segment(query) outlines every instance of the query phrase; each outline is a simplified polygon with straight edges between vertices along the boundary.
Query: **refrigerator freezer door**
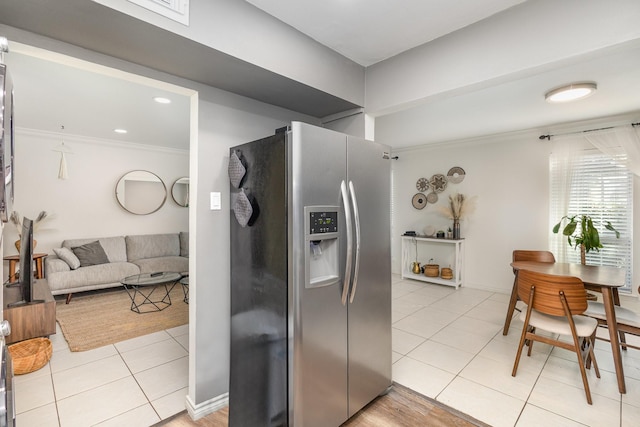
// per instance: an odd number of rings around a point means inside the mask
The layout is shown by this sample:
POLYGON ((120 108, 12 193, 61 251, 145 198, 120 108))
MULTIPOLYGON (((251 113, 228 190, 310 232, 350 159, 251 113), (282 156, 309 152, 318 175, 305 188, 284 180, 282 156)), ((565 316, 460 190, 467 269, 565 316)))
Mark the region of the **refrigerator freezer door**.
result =
POLYGON ((348 137, 348 180, 352 185, 357 200, 360 234, 359 257, 360 257, 357 286, 353 293, 353 301, 348 306, 349 366, 349 416, 351 416, 388 388, 391 384, 391 294, 390 217, 390 161, 383 158, 383 151, 389 151, 388 147, 353 137, 348 137))
MULTIPOLYGON (((254 202, 257 215, 251 226, 242 227, 236 219, 234 213, 230 211, 230 261, 231 339, 229 404, 229 426, 236 427, 267 425, 286 425, 288 417, 287 382, 287 285, 288 265, 287 238, 286 147, 284 135, 276 135, 236 147, 247 167, 246 174, 241 185, 254 202)), ((231 201, 238 193, 238 189, 230 185, 231 201)))
POLYGON ((345 219, 340 190, 341 182, 346 179, 346 136, 332 131, 300 123, 294 122, 289 135, 290 139, 289 210, 291 243, 290 248, 289 310, 290 368, 289 375, 290 387, 289 397, 290 425, 309 427, 339 426, 348 418, 347 399, 347 306, 342 304, 342 278, 330 286, 306 287, 303 254, 309 250, 305 246, 305 207, 338 206, 338 241, 340 257, 339 274, 344 274, 345 234, 345 219))

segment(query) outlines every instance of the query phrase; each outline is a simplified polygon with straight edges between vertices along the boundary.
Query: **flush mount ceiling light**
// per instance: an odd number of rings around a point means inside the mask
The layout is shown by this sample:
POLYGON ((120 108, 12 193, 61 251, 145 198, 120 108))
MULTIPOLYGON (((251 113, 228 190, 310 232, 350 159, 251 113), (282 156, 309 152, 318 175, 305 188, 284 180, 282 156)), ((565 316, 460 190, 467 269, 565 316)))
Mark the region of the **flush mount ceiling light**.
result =
POLYGON ((553 89, 545 94, 546 101, 553 103, 558 103, 567 102, 584 98, 589 96, 594 93, 597 88, 596 83, 590 82, 582 82, 578 83, 574 83, 553 89))
POLYGON ((114 129, 114 133, 115 132, 119 134, 126 134, 127 132, 127 130, 125 129, 114 129))
POLYGON ((154 97, 153 100, 158 103, 163 104, 170 104, 171 102, 171 100, 165 97, 154 97))

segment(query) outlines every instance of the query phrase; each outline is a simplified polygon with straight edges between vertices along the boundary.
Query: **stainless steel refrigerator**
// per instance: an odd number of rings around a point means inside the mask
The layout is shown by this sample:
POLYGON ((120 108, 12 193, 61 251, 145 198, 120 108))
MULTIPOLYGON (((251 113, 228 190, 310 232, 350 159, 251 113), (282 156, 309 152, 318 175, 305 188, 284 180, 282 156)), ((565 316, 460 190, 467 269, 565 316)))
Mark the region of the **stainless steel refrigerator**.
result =
POLYGON ((323 427, 338 426, 391 386, 390 167, 388 147, 369 141, 299 122, 294 123, 272 136, 230 149, 231 215, 231 345, 229 401, 229 425, 233 427, 274 426, 323 427))

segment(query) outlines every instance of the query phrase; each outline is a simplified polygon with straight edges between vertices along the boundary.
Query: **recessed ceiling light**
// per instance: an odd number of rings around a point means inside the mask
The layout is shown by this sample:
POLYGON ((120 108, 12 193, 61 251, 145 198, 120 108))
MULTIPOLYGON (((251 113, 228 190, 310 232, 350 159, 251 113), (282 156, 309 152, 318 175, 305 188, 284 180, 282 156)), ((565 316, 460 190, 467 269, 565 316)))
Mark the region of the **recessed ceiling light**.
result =
POLYGON ((553 89, 545 94, 545 98, 548 102, 559 103, 571 101, 587 97, 594 93, 597 88, 597 84, 590 82, 582 82, 580 83, 574 83, 553 89))
POLYGON ((121 134, 126 134, 128 131, 125 129, 114 129, 114 132, 121 134))
POLYGON ((153 100, 158 103, 163 104, 170 104, 171 102, 171 100, 167 98, 163 97, 154 97, 153 100))

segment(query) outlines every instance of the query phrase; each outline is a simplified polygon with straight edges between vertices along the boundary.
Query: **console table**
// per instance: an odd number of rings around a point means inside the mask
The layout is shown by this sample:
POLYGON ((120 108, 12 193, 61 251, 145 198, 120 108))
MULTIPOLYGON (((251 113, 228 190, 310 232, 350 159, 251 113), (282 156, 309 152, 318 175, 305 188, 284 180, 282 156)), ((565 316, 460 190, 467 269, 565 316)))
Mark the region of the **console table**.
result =
POLYGON ((405 278, 427 282, 456 287, 462 286, 463 280, 464 239, 449 239, 424 237, 402 236, 402 278, 405 278), (422 274, 416 274, 411 271, 411 265, 416 259, 423 265, 433 258, 435 263, 441 267, 450 267, 453 271, 453 279, 444 279, 440 277, 429 277, 422 274))
POLYGON ((11 329, 11 335, 4 337, 7 344, 38 337, 45 337, 56 333, 56 303, 51 293, 46 279, 39 279, 34 281, 33 292, 33 296, 34 300, 45 300, 42 303, 22 305, 8 308, 8 304, 21 300, 21 293, 19 287, 3 287, 3 318, 9 322, 11 329))

